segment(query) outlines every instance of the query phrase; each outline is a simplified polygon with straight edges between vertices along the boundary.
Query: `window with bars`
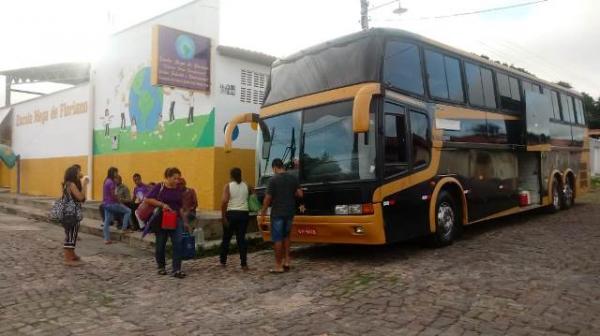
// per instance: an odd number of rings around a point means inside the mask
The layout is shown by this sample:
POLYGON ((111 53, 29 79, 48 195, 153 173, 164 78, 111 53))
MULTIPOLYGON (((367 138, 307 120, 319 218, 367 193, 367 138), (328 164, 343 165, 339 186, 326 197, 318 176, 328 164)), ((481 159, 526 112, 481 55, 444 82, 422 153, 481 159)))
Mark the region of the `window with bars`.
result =
POLYGON ((267 80, 267 74, 256 72, 249 70, 242 69, 241 72, 240 82, 241 86, 240 93, 240 102, 261 105, 263 102, 265 93, 264 91, 266 86, 267 80))

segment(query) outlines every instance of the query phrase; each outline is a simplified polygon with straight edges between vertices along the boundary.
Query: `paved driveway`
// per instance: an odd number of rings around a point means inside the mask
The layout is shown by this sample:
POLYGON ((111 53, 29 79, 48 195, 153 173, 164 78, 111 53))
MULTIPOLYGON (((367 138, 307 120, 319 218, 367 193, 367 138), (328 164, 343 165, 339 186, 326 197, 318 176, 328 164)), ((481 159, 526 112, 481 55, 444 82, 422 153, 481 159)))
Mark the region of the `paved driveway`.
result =
POLYGON ((78 250, 86 262, 83 267, 67 268, 60 263, 61 228, 0 214, 0 334, 5 335, 297 335, 501 335, 600 335, 600 194, 596 193, 572 209, 553 215, 533 213, 468 227, 462 240, 447 248, 429 249, 415 243, 384 247, 344 246, 301 247, 295 250, 294 267, 290 273, 279 275, 267 274, 273 258, 269 250, 250 255, 251 273, 239 271, 237 256, 231 256, 229 267, 220 269, 215 258, 188 261, 183 265, 189 276, 183 280, 157 275, 151 254, 121 245, 104 246, 99 238, 83 234, 78 250))

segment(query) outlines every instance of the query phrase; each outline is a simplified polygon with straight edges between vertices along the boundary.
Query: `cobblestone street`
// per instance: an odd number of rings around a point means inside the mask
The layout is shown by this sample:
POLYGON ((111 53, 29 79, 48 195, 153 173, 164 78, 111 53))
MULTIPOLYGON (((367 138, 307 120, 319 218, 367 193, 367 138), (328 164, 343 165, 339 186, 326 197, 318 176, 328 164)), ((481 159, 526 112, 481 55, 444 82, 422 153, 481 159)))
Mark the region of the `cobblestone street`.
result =
POLYGON ((281 276, 267 273, 273 258, 271 250, 250 254, 251 271, 245 274, 239 270, 237 256, 233 255, 227 268, 218 267, 216 257, 183 262, 188 277, 182 280, 156 275, 153 257, 149 252, 129 248, 121 244, 104 246, 100 238, 82 234, 78 252, 86 262, 82 267, 68 268, 62 265, 61 252, 62 233, 59 227, 2 214, 0 220, 0 335, 362 335, 600 335, 600 201, 597 193, 579 202, 573 209, 552 215, 537 212, 467 227, 461 240, 448 248, 430 249, 415 243, 381 247, 357 246, 318 246, 295 248, 293 270, 281 276))

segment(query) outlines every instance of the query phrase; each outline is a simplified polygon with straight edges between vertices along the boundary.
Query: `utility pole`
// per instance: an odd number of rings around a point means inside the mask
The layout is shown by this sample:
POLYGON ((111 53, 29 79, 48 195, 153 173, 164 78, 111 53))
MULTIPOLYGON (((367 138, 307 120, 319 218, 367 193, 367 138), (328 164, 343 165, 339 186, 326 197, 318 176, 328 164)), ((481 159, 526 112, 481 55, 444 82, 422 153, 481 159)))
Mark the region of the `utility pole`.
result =
POLYGON ((6 75, 5 78, 5 105, 3 106, 10 106, 11 104, 11 91, 12 78, 10 75, 6 75))
POLYGON ((363 30, 367 30, 369 28, 368 19, 368 6, 369 4, 367 0, 360 0, 361 8, 361 26, 363 30))

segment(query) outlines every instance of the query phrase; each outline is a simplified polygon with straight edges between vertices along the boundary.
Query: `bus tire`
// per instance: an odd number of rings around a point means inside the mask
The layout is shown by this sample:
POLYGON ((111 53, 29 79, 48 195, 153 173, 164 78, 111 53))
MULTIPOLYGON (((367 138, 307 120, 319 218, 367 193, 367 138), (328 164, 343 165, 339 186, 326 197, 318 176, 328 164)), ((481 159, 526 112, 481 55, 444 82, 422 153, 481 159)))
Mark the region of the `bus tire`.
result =
POLYGON ((457 202, 451 194, 447 190, 442 190, 439 195, 436 202, 435 210, 436 232, 431 235, 431 242, 434 247, 440 247, 452 244, 460 229, 460 212, 458 211, 457 202))
POLYGON ((551 202, 549 207, 548 208, 549 212, 551 213, 555 213, 562 209, 562 205, 563 199, 559 181, 555 178, 553 181, 552 186, 550 193, 551 202))
POLYGON ((574 203, 574 190, 573 179, 572 177, 568 175, 566 179, 566 182, 562 190, 562 209, 566 210, 567 209, 571 208, 574 203))

